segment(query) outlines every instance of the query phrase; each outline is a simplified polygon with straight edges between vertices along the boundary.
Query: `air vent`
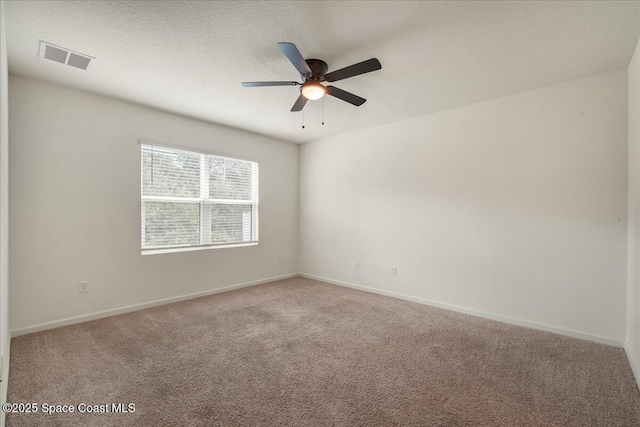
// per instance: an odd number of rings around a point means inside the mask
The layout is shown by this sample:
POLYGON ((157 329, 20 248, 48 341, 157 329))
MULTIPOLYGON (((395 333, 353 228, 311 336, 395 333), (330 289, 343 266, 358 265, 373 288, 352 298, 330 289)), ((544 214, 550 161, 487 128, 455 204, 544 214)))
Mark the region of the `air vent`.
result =
POLYGON ((74 67, 82 70, 86 70, 92 66, 96 58, 80 53, 58 46, 49 43, 41 40, 40 43, 39 57, 56 62, 74 67))

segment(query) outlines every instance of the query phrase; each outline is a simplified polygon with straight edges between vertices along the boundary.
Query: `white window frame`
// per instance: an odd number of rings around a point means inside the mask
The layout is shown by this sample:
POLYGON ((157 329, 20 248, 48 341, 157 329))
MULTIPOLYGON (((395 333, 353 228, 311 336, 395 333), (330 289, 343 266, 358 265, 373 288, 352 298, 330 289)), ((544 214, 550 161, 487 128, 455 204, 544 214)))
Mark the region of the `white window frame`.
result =
POLYGON ((142 139, 140 139, 140 160, 141 230, 141 254, 145 255, 211 249, 217 249, 252 246, 259 245, 259 164, 257 160, 234 157, 181 146, 142 139), (143 146, 150 146, 187 152, 200 155, 200 198, 156 196, 143 196, 143 146), (200 245, 183 245, 152 248, 145 248, 145 231, 144 227, 145 201, 155 201, 181 203, 200 203, 200 245), (209 157, 215 157, 250 162, 252 166, 252 176, 258 176, 258 186, 252 186, 251 200, 215 199, 208 198, 209 192, 209 184, 210 166, 209 157), (211 232, 212 220, 209 206, 218 204, 252 205, 251 220, 252 224, 250 240, 236 243, 211 243, 211 232))

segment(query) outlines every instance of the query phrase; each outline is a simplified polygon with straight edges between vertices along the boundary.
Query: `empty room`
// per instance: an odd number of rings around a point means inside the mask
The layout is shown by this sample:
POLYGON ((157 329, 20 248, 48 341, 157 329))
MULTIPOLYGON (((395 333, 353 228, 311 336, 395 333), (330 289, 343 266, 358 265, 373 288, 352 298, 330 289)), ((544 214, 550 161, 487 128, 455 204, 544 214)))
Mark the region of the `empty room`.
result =
POLYGON ((640 426, 640 1, 0 1, 0 427, 227 426, 640 426))

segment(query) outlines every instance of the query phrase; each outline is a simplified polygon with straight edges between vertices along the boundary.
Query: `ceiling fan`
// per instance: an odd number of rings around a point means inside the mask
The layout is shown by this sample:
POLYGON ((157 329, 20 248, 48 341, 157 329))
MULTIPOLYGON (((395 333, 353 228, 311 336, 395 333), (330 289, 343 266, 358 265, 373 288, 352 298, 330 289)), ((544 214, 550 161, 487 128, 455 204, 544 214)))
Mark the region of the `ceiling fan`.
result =
POLYGON ((334 82, 381 69, 381 65, 378 59, 374 58, 328 73, 328 65, 324 61, 317 59, 304 59, 295 44, 287 42, 278 42, 278 46, 285 55, 300 73, 303 83, 291 81, 242 82, 242 86, 247 87, 290 86, 301 86, 300 91, 301 93, 291 110, 293 112, 301 111, 308 100, 317 100, 328 94, 356 106, 361 105, 367 100, 351 93, 330 85, 325 86, 321 82, 334 82))

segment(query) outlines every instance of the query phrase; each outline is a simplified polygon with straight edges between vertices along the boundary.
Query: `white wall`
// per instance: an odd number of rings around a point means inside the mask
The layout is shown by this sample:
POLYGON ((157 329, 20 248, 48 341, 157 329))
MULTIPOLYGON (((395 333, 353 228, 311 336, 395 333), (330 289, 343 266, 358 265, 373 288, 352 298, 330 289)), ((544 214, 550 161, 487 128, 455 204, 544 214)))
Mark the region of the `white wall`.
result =
MULTIPOLYGON (((627 88, 625 71, 618 71, 335 137, 302 145, 300 151, 300 269, 303 273, 528 322, 545 325, 620 345, 625 339, 627 184, 627 88), (397 276, 388 274, 391 265, 397 266, 397 276), (361 269, 353 269, 357 259, 361 269)), ((366 105, 353 114, 366 114, 366 105)))
MULTIPOLYGON (((2 379, 0 390, 0 403, 6 402, 6 390, 8 378, 10 336, 9 331, 8 290, 9 268, 8 261, 9 257, 8 248, 9 233, 8 228, 8 149, 9 145, 8 124, 8 73, 4 7, 4 0, 0 2, 0 347, 2 379)), ((4 425, 5 415, 3 411, 0 416, 0 426, 4 425)))
POLYGON ((20 331, 39 324, 118 308, 297 272, 298 145, 190 119, 119 101, 12 75, 9 80, 10 98, 10 215, 10 279, 11 329, 20 331), (257 160, 260 164, 260 242, 259 246, 142 256, 140 252, 140 147, 137 141, 140 137, 257 160), (78 294, 78 281, 89 280, 90 293, 78 294), (282 254, 282 263, 277 262, 277 254, 282 254))
POLYGON ((637 380, 640 384, 640 281, 639 273, 640 221, 640 74, 640 43, 639 43, 628 69, 628 218, 628 226, 627 313, 626 349, 637 380))

